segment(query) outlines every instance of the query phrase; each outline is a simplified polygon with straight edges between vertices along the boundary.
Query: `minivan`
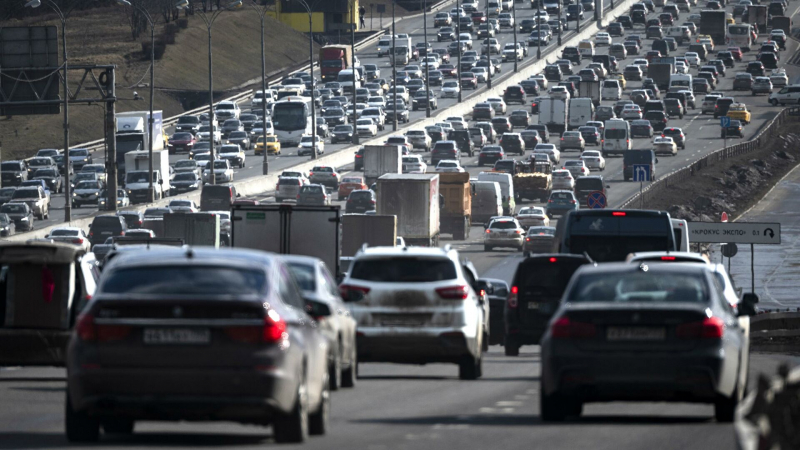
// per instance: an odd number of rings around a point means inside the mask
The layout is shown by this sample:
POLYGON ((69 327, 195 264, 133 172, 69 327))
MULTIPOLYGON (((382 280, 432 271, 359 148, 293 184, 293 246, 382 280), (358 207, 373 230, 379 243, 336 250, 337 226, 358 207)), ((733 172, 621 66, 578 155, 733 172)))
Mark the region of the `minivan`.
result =
POLYGON ((575 180, 574 193, 580 207, 583 208, 588 207, 587 200, 589 195, 593 192, 602 192, 605 196, 607 193, 603 177, 600 175, 590 175, 588 176, 581 176, 575 180))
POLYGON ((496 182, 500 185, 503 214, 506 215, 510 215, 514 213, 515 209, 515 200, 513 178, 509 173, 482 172, 478 176, 478 181, 489 181, 496 182))
POLYGON ((623 153, 623 176, 625 181, 628 181, 634 178, 633 170, 635 165, 650 165, 650 180, 653 181, 656 179, 656 173, 655 166, 658 161, 653 150, 651 149, 644 149, 642 150, 628 150, 623 153))
POLYGON ((116 215, 104 214, 94 218, 90 226, 90 230, 88 236, 90 243, 94 245, 105 242, 107 238, 112 237, 124 236, 127 229, 127 225, 124 218, 116 215))
POLYGON ((502 198, 502 194, 499 183, 492 181, 471 181, 473 193, 471 207, 471 216, 473 224, 486 222, 492 217, 503 215, 502 198))
POLYGON ((771 93, 769 97, 769 101, 773 106, 788 104, 800 103, 800 85, 790 85, 781 89, 780 91, 771 93))
POLYGON ((239 195, 236 192, 235 186, 231 184, 223 184, 219 185, 203 185, 201 194, 200 211, 223 211, 230 210, 233 203, 239 195))

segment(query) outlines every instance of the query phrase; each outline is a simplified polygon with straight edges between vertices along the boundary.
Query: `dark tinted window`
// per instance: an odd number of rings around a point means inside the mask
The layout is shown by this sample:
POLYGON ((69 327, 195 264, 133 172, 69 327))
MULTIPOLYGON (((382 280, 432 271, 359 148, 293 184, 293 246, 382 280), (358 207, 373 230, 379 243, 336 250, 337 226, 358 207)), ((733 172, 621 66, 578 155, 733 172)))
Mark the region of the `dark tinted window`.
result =
POLYGON ((604 188, 603 184, 603 180, 598 178, 593 178, 579 177, 575 182, 575 190, 591 190, 602 191, 604 188))
POLYGON ((114 227, 119 228, 121 225, 120 219, 114 215, 109 217, 97 217, 93 220, 92 224, 92 228, 95 229, 99 227, 106 228, 112 228, 114 227))
POLYGON ((314 267, 306 264, 291 262, 287 264, 298 285, 299 288, 304 291, 316 291, 316 286, 315 271, 314 267))
POLYGON ((516 229, 517 225, 513 222, 509 221, 496 221, 491 223, 490 229, 516 229))
POLYGON ((540 300, 552 300, 559 299, 571 278, 573 274, 586 261, 576 258, 556 258, 556 262, 551 262, 550 258, 539 258, 523 261, 518 267, 515 277, 514 284, 518 289, 519 300, 524 301, 536 298, 540 300))
POLYGON ((2 163, 2 165, 0 165, 0 170, 5 171, 19 171, 20 169, 20 164, 16 162, 10 162, 6 163, 2 163))
POLYGON ((597 262, 616 261, 624 261, 629 253, 653 251, 675 251, 671 224, 667 216, 633 216, 587 215, 573 214, 567 226, 568 235, 566 244, 569 248, 569 253, 580 254, 586 252, 597 262))
POLYGON ((708 301, 708 293, 706 280, 702 276, 695 274, 653 273, 637 271, 638 272, 589 274, 581 276, 566 298, 567 301, 574 302, 686 302, 699 303, 708 301))
POLYGON ((372 259, 364 259, 356 260, 352 269, 351 278, 355 279, 378 282, 432 282, 455 279, 457 275, 455 265, 449 259, 437 258, 396 257, 398 258, 372 259))
POLYGON ((229 295, 233 296, 246 295, 262 295, 266 289, 266 277, 263 271, 214 266, 190 266, 180 267, 152 266, 130 268, 113 271, 106 279, 101 288, 102 292, 117 294, 172 295, 229 295))
POLYGON ((604 134, 605 139, 627 139, 627 129, 617 128, 619 129, 605 129, 604 134))

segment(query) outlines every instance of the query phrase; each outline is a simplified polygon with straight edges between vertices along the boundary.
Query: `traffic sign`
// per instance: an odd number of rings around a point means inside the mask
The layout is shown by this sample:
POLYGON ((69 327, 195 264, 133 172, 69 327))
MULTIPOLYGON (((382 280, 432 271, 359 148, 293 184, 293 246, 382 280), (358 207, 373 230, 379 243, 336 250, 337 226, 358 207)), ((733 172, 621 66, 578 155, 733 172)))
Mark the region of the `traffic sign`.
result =
POLYGON ((721 222, 725 223, 728 222, 728 214, 726 212, 722 212, 721 217, 721 222))
POLYGON ((730 258, 734 257, 738 252, 738 246, 734 243, 727 243, 729 244, 722 245, 721 248, 721 252, 722 256, 730 258))
POLYGON ((721 118, 720 116, 720 125, 722 128, 726 128, 730 126, 731 122, 731 118, 726 116, 722 116, 721 118))
POLYGON ((781 223, 763 223, 741 222, 726 223, 712 222, 688 222, 689 242, 708 243, 727 243, 750 244, 781 244, 781 223))
POLYGON ((641 182, 646 181, 650 181, 651 179, 650 164, 633 164, 633 181, 637 181, 641 182))
POLYGON ((592 209, 604 209, 607 204, 607 199, 605 195, 602 191, 593 191, 588 195, 587 200, 587 206, 592 209))

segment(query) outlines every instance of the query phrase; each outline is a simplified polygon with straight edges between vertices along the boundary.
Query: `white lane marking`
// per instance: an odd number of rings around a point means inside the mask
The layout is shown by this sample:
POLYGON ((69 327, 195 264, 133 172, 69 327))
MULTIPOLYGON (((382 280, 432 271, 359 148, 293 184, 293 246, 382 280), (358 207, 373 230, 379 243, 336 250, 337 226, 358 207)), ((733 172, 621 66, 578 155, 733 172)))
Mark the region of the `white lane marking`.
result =
POLYGON ((506 407, 521 406, 523 402, 519 401, 500 401, 496 402, 496 407, 506 407))

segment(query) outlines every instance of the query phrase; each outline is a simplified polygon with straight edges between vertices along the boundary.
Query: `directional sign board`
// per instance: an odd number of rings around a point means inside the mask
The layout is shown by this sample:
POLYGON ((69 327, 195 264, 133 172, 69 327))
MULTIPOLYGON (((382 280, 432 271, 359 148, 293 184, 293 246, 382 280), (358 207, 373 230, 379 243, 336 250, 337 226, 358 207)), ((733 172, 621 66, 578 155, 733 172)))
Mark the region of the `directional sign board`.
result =
POLYGON ((689 242, 708 243, 726 243, 749 244, 781 244, 781 223, 763 223, 741 222, 726 223, 708 222, 688 222, 689 242))
POLYGON ((646 181, 650 181, 651 179, 650 164, 633 164, 633 181, 637 181, 641 182, 646 181))
POLYGON ((726 116, 722 116, 721 118, 720 116, 720 125, 722 128, 726 128, 730 126, 731 122, 731 118, 726 116))
POLYGON ((587 206, 592 209, 604 209, 607 203, 607 199, 605 195, 602 191, 592 191, 587 197, 587 206))

